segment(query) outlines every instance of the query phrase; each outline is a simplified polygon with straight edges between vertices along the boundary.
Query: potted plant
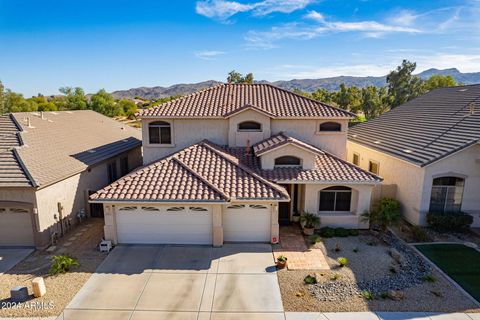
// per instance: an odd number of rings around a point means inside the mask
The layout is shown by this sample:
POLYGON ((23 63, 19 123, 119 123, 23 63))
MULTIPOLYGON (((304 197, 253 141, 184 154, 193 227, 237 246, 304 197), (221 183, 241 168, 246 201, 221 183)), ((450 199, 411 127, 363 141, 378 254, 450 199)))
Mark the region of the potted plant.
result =
POLYGON ((301 216, 300 219, 303 225, 303 230, 305 235, 313 235, 314 233, 315 228, 320 222, 320 218, 316 215, 312 213, 308 212, 304 212, 301 216))
POLYGON ((295 223, 298 223, 300 220, 300 214, 296 212, 295 212, 292 217, 292 221, 295 223))
POLYGON ((277 260, 276 265, 278 269, 282 269, 286 267, 287 263, 287 257, 286 257, 282 255, 278 257, 277 256, 277 260))

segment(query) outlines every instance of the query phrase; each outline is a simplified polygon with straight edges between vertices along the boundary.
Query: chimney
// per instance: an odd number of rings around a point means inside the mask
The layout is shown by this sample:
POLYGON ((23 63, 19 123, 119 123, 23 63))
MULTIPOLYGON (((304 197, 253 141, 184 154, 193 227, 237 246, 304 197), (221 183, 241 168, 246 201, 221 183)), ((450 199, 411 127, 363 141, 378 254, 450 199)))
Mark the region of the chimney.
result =
POLYGON ((469 111, 470 115, 474 115, 475 111, 475 103, 471 102, 473 103, 470 103, 469 107, 469 111))
POLYGON ((31 121, 30 117, 27 117, 27 122, 28 128, 32 128, 31 121))
POLYGON ((44 112, 42 110, 40 113, 42 121, 43 120, 45 120, 44 116, 44 112))

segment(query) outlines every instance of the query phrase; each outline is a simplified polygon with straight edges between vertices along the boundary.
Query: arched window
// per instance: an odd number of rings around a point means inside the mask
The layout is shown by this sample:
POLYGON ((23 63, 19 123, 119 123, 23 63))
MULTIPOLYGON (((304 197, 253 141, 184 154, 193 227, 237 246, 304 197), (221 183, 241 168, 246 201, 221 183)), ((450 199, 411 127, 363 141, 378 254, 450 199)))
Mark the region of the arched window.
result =
POLYGON ((253 121, 245 121, 238 124, 238 131, 241 132, 261 132, 262 130, 262 126, 260 123, 253 121))
POLYGON ((275 159, 274 164, 276 166, 284 167, 285 166, 301 166, 301 159, 293 156, 282 156, 275 159))
POLYGON ((430 203, 430 212, 446 213, 457 212, 461 210, 462 201, 464 186, 464 179, 456 177, 441 177, 433 179, 430 203))
POLYGON ((325 122, 320 124, 319 131, 324 132, 337 132, 341 131, 341 124, 336 122, 325 122))
POLYGON ((340 211, 345 212, 350 211, 351 204, 352 190, 351 188, 342 186, 336 186, 332 187, 326 188, 320 191, 320 196, 319 211, 340 211))
POLYGON ((163 121, 155 121, 157 122, 153 122, 149 123, 149 143, 152 144, 171 144, 171 127, 170 123, 163 121))

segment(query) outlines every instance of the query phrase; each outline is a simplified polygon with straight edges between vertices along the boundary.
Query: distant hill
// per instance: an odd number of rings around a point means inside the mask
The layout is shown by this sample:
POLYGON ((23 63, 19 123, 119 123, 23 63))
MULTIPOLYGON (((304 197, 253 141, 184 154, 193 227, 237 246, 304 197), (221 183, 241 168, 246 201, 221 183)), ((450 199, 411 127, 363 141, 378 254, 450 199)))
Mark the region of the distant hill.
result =
MULTIPOLYGON (((344 76, 337 77, 314 79, 300 79, 286 80, 271 82, 264 80, 258 81, 258 83, 270 83, 281 88, 289 90, 299 89, 303 91, 311 92, 323 87, 328 90, 337 90, 343 82, 348 86, 354 85, 359 87, 374 86, 380 87, 386 85, 386 76, 373 77, 373 76, 362 77, 344 76)), ((120 99, 140 97, 152 100, 170 96, 189 94, 221 83, 222 82, 212 80, 190 84, 178 84, 167 87, 142 87, 112 92, 115 98, 120 99)), ((455 68, 441 70, 437 69, 428 69, 418 74, 423 80, 435 74, 442 75, 450 75, 458 82, 466 84, 473 84, 480 83, 480 72, 472 73, 463 73, 455 68)))

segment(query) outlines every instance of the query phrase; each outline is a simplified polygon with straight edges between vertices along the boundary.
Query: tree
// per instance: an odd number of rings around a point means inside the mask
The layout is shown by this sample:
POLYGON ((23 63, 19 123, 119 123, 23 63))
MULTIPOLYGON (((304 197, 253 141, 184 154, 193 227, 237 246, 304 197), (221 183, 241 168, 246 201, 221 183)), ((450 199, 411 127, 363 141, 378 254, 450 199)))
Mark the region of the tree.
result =
POLYGON ((451 75, 445 75, 447 76, 439 75, 432 75, 430 78, 425 81, 423 87, 425 92, 438 88, 449 87, 459 85, 451 75))
POLYGON ((19 94, 7 89, 5 93, 4 107, 5 113, 16 112, 31 112, 37 110, 37 106, 35 102, 28 101, 24 98, 22 94, 19 94))
POLYGON ((343 82, 340 86, 340 88, 333 97, 333 99, 340 108, 354 112, 356 112, 360 109, 361 91, 355 86, 347 87, 343 82))
POLYGON ((138 110, 137 106, 133 101, 124 99, 117 102, 118 103, 118 107, 122 109, 124 114, 128 117, 130 117, 134 115, 138 110))
POLYGON ((116 103, 112 95, 107 92, 103 89, 101 89, 95 94, 91 96, 90 103, 90 107, 95 111, 103 114, 110 117, 118 116, 123 114, 123 111, 120 105, 116 103))
POLYGON ((244 76, 240 73, 234 70, 232 70, 232 71, 228 73, 227 80, 228 83, 233 83, 238 84, 242 83, 251 84, 254 82, 254 77, 252 73, 249 73, 244 76))
POLYGON ((388 110, 389 104, 389 98, 386 87, 378 88, 374 86, 369 86, 362 89, 361 92, 361 108, 365 116, 366 120, 374 119, 383 113, 388 110))
POLYGON ((5 89, 1 81, 0 82, 0 115, 4 114, 6 113, 5 106, 5 89))
POLYGON ((71 88, 73 87, 62 87, 58 90, 65 95, 65 102, 64 109, 69 110, 83 110, 87 109, 87 104, 85 94, 83 89, 79 87, 71 88))
POLYGON ((407 102, 423 93, 423 81, 418 77, 412 74, 416 68, 416 64, 406 60, 403 60, 402 64, 398 66, 396 70, 391 71, 387 77, 388 89, 388 94, 392 96, 392 101, 391 108, 394 108, 398 106, 407 102))

